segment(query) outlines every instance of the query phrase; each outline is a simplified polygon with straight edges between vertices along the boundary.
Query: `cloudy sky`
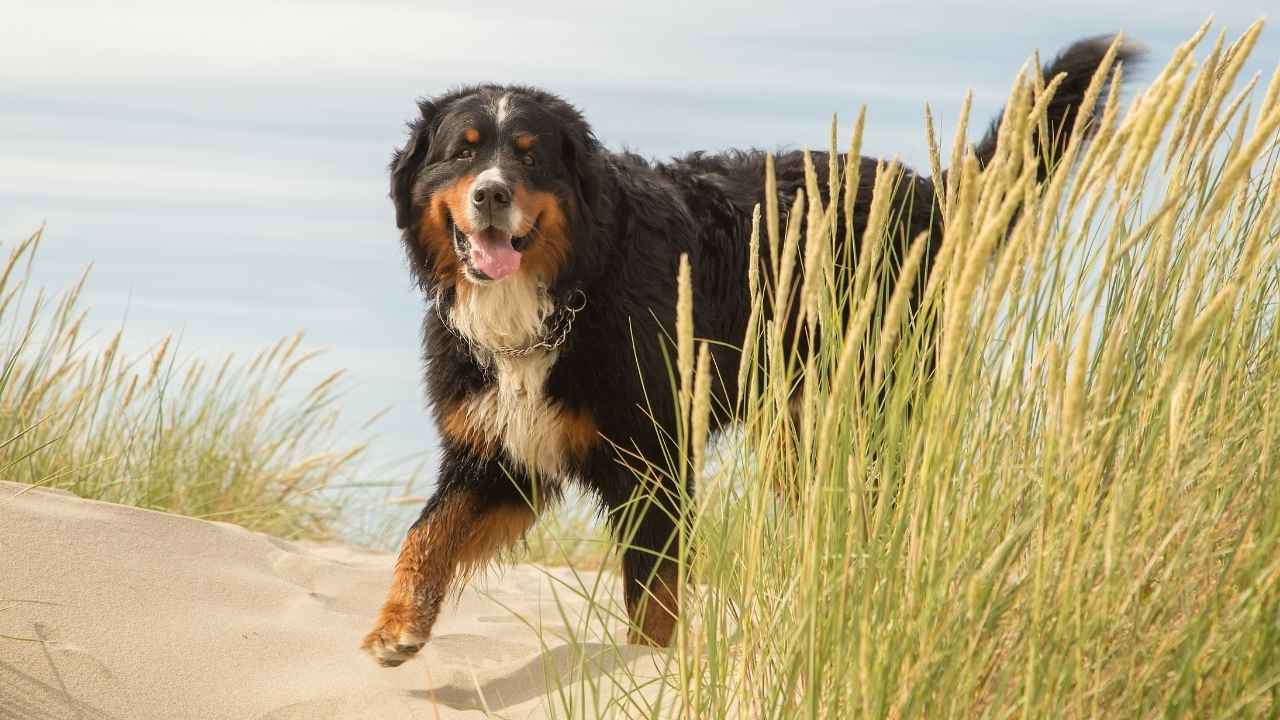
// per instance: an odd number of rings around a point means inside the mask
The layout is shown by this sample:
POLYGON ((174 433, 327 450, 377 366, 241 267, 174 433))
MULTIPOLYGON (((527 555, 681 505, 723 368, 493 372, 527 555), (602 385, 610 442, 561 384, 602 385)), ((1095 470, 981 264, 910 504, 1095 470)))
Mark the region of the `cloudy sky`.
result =
MULTIPOLYGON (((1079 37, 1122 29, 1151 48, 1152 60, 1140 83, 1211 14, 1233 36, 1266 12, 1264 0, 1101 2, 798 2, 732 5, 691 1, 674 4, 361 2, 133 2, 72 3, 18 1, 0 27, 0 241, 7 246, 48 223, 37 279, 52 288, 63 287, 89 264, 95 265, 85 299, 96 327, 115 328, 125 316, 132 347, 142 348, 174 331, 189 354, 247 353, 303 328, 310 346, 329 349, 312 372, 347 367, 346 404, 353 422, 388 406, 376 457, 391 460, 431 450, 433 442, 418 390, 417 331, 423 304, 410 288, 386 191, 385 164, 418 98, 470 81, 522 82, 547 87, 581 106, 606 145, 660 158, 700 148, 824 146, 832 112, 850 120, 861 103, 870 106, 864 151, 923 165, 922 106, 931 102, 948 138, 965 89, 975 91, 975 123, 993 116, 1019 67, 1037 47, 1046 56, 1079 37)), ((1280 57, 1280 28, 1264 33, 1254 65, 1269 72, 1280 57)))

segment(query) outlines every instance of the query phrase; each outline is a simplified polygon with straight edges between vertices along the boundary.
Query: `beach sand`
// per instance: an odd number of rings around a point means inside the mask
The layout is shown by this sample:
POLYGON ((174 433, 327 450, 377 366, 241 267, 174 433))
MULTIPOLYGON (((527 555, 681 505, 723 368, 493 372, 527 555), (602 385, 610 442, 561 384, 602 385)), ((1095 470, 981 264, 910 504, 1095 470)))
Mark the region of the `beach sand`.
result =
POLYGON ((526 565, 505 567, 472 582, 445 611, 420 656, 393 670, 379 667, 357 647, 369 628, 390 578, 393 556, 343 545, 289 542, 229 525, 77 498, 66 493, 0 481, 0 720, 261 718, 268 719, 604 716, 625 706, 627 715, 642 715, 655 693, 623 695, 608 682, 608 673, 657 678, 667 657, 664 651, 623 644, 616 576, 526 565), (599 604, 589 603, 578 594, 597 583, 599 604), (560 686, 570 693, 548 692, 560 686))

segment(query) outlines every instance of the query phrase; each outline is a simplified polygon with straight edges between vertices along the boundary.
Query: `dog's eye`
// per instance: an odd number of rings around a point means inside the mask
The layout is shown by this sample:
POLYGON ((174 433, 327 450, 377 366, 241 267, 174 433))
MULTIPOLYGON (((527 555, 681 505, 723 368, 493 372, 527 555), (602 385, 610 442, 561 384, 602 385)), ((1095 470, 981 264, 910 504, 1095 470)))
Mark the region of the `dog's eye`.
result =
POLYGON ((533 167, 536 163, 535 159, 532 153, 527 153, 521 156, 521 162, 526 166, 533 167))
POLYGON ((469 148, 465 148, 459 151, 455 157, 456 160, 469 160, 474 159, 475 155, 475 151, 469 148))

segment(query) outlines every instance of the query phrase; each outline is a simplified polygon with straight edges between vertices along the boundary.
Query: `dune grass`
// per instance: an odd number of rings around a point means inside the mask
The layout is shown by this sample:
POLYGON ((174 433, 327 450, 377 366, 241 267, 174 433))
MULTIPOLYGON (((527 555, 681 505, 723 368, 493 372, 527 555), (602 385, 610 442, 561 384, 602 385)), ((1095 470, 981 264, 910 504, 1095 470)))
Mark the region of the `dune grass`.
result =
MULTIPOLYGON (((904 299, 917 257, 891 258, 885 213, 873 214, 856 271, 840 271, 830 255, 836 214, 819 199, 814 178, 789 215, 808 217, 806 257, 798 257, 799 225, 781 226, 777 202, 766 202, 753 241, 772 249, 778 278, 793 278, 806 320, 823 338, 806 357, 790 357, 780 325, 757 311, 742 370, 741 435, 716 454, 705 449, 708 368, 686 319, 678 339, 677 386, 686 414, 681 448, 697 468, 715 456, 691 505, 683 621, 656 680, 630 675, 630 665, 583 657, 577 673, 551 679, 560 715, 723 717, 1273 717, 1280 712, 1280 326, 1280 71, 1263 88, 1236 78, 1261 29, 1259 24, 1234 42, 1203 47, 1207 26, 1172 57, 1126 110, 1114 91, 1080 114, 1098 125, 1093 142, 1072 142, 1046 183, 1035 182, 1039 151, 1031 142, 1053 84, 1030 64, 1013 89, 997 158, 979 171, 960 121, 949 164, 930 141, 934 167, 953 167, 943 198, 947 239, 913 320, 904 299), (787 411, 790 389, 805 381, 798 428, 787 411), (889 263, 906 264, 900 281, 890 283, 889 263), (605 685, 625 691, 595 698, 605 685)), ((619 638, 620 617, 594 614, 574 625, 573 634, 609 634, 619 638)), ((844 203, 858 165, 835 166, 830 197, 844 203)), ((887 198, 897 167, 877 171, 877 198, 887 198)), ((563 588, 599 600, 599 584, 563 588)), ((770 288, 750 277, 758 305, 770 288)), ((849 156, 859 155, 860 117, 849 156)))
POLYGON ((300 351, 301 335, 285 338, 251 358, 224 357, 217 365, 179 357, 178 341, 168 336, 147 351, 128 355, 123 329, 110 337, 88 337, 85 312, 78 302, 88 274, 74 287, 54 297, 31 285, 30 274, 43 231, 39 231, 11 249, 0 275, 0 479, 68 490, 80 496, 235 523, 285 538, 325 538, 333 535, 350 497, 340 489, 349 482, 364 445, 344 446, 337 433, 336 372, 311 388, 299 387, 295 375, 315 354, 300 351))

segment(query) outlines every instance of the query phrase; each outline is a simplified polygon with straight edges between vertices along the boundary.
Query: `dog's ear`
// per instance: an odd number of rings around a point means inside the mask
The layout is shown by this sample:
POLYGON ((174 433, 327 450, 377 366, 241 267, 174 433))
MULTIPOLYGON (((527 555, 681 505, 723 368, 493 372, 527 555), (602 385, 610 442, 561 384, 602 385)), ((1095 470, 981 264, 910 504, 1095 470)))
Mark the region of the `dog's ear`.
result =
POLYGON ((565 135, 563 152, 565 165, 570 169, 573 178, 577 204, 589 222, 599 219, 605 210, 603 205, 608 199, 603 191, 607 170, 601 145, 589 129, 582 124, 574 123, 565 135))
POLYGON ((410 134, 404 147, 395 151, 390 164, 390 196, 395 206, 397 226, 402 229, 409 227, 413 222, 413 188, 428 152, 435 129, 436 106, 429 100, 422 100, 418 103, 421 117, 409 124, 410 134))

